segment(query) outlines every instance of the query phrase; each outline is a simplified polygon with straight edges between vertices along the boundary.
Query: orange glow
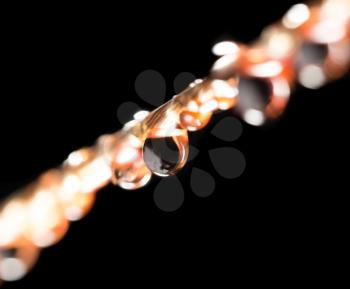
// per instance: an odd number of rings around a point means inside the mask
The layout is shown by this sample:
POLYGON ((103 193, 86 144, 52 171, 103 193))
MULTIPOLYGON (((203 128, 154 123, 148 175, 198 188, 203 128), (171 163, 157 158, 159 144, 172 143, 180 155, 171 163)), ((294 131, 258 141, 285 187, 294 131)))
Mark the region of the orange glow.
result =
POLYGON ((238 44, 232 41, 225 41, 216 44, 212 50, 219 57, 214 63, 207 77, 195 80, 186 89, 152 112, 140 111, 118 132, 101 136, 93 147, 80 149, 71 153, 62 165, 41 175, 34 183, 24 188, 2 204, 0 208, 0 282, 17 280, 23 277, 37 260, 40 248, 55 244, 65 235, 69 227, 69 221, 79 220, 89 212, 93 205, 96 197, 95 193, 110 182, 128 190, 138 189, 146 185, 154 174, 163 177, 173 175, 185 166, 188 157, 189 147, 188 131, 196 131, 207 126, 214 113, 220 110, 236 110, 249 125, 260 126, 282 114, 288 103, 292 89, 298 81, 307 88, 316 89, 330 81, 338 78, 348 71, 350 64, 350 0, 323 0, 311 5, 297 4, 290 8, 280 21, 273 24, 263 31, 262 36, 250 45, 238 44), (172 141, 178 151, 174 162, 165 173, 156 165, 165 164, 147 142, 154 139, 172 141), (304 53, 304 46, 319 46, 325 49, 326 55, 315 60, 304 53), (264 89, 260 89, 253 82, 264 82, 264 89), (240 101, 245 94, 248 102, 245 107, 240 101), (263 93, 267 93, 267 103, 258 101, 264 97, 263 93), (249 93, 253 96, 249 100, 249 93))
POLYGON ((27 227, 26 237, 39 247, 47 247, 59 241, 65 234, 68 228, 68 223, 64 216, 63 212, 57 200, 57 196, 51 191, 45 190, 41 190, 34 195, 33 199, 29 201, 27 208, 28 228, 27 227))
POLYGON ((5 205, 0 214, 0 247, 4 247, 14 243, 22 237, 22 232, 26 229, 27 221, 25 211, 25 204, 23 200, 17 200, 10 202, 5 205))

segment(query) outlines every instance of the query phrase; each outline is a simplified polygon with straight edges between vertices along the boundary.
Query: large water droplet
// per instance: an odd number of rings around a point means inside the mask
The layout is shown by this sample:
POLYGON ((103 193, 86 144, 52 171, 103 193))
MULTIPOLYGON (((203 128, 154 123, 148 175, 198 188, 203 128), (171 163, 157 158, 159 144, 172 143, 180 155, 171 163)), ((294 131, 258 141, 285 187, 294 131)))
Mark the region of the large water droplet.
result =
POLYGON ((188 158, 188 136, 186 131, 178 129, 176 131, 182 132, 177 135, 170 137, 160 137, 150 138, 146 139, 143 149, 143 153, 144 161, 149 169, 155 174, 159 176, 166 176, 173 175, 184 166, 188 158))

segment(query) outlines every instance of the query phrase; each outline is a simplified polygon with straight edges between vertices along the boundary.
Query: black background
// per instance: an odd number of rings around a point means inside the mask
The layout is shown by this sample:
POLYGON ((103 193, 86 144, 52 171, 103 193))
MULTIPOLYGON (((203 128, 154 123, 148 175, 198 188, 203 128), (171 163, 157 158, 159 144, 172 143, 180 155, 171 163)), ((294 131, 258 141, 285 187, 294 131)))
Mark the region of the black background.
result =
MULTIPOLYGON (((166 286, 182 281, 186 275, 201 281, 212 278, 215 268, 223 269, 220 279, 240 272, 249 274, 250 266, 262 268, 269 262, 297 261, 300 247, 313 252, 319 242, 308 239, 330 225, 335 204, 329 200, 340 190, 340 175, 334 179, 343 158, 341 147, 346 135, 346 115, 341 112, 344 100, 349 93, 349 77, 315 91, 298 87, 283 118, 268 128, 255 128, 244 125, 243 136, 233 145, 244 153, 248 165, 244 174, 236 180, 217 179, 217 190, 211 197, 202 199, 192 195, 189 186, 189 167, 179 174, 186 191, 185 205, 174 213, 164 213, 154 205, 152 195, 157 179, 145 188, 135 191, 126 191, 110 186, 100 192, 95 206, 89 215, 81 221, 72 225, 68 235, 56 246, 44 250, 37 265, 26 278, 18 282, 5 284, 4 288, 32 288, 72 285, 83 287, 93 283, 102 287, 140 282, 144 285, 155 284, 166 286)), ((73 150, 92 143, 100 134, 114 131, 120 128, 116 115, 117 108, 124 101, 138 101, 134 88, 135 77, 145 69, 155 69, 162 73, 168 82, 168 99, 172 94, 172 81, 179 72, 188 71, 199 77, 206 75, 214 59, 210 50, 215 41, 230 38, 247 42, 257 37, 264 26, 277 20, 295 1, 236 1, 233 5, 210 3, 189 8, 187 4, 167 3, 144 7, 135 3, 132 8, 113 7, 66 7, 57 14, 59 8, 25 15, 14 14, 4 27, 2 62, 1 116, 1 197, 27 182, 44 170, 58 164, 73 150)), ((201 150, 223 145, 205 133, 201 137, 201 150)), ((204 153, 197 161, 196 166, 210 168, 208 159, 204 153)))

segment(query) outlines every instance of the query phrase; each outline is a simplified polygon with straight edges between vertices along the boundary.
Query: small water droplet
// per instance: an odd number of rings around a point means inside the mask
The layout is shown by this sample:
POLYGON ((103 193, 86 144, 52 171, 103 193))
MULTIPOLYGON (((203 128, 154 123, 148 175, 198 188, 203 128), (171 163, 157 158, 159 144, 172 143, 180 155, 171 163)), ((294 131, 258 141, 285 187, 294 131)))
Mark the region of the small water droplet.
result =
POLYGON ((115 163, 114 174, 112 180, 114 183, 119 185, 122 189, 132 190, 137 189, 146 185, 150 181, 152 173, 150 172, 148 168, 145 164, 142 155, 141 148, 137 150, 137 157, 134 158, 127 163, 122 165, 115 163))
POLYGON ((116 183, 122 188, 128 190, 134 190, 142 187, 146 185, 150 180, 152 175, 151 173, 145 165, 144 167, 140 168, 135 168, 124 171, 117 171, 115 172, 116 176, 116 183))
POLYGON ((111 181, 115 184, 125 189, 131 190, 139 188, 146 185, 151 178, 151 173, 144 162, 142 154, 142 147, 143 143, 135 136, 124 131, 122 131, 117 134, 105 136, 99 140, 99 144, 106 158, 106 163, 111 165, 112 173, 111 181))

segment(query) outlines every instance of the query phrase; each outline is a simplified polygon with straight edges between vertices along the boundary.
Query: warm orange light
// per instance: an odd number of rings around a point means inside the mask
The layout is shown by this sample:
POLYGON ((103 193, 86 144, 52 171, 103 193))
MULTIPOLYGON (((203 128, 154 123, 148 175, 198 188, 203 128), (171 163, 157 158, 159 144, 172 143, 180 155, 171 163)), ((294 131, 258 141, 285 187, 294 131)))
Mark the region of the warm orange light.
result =
POLYGON ((229 41, 220 42, 213 47, 214 54, 220 56, 213 66, 208 77, 196 80, 185 90, 152 112, 140 111, 118 132, 102 136, 92 148, 83 148, 71 153, 62 165, 41 175, 37 181, 25 188, 3 203, 0 209, 0 286, 2 280, 13 281, 23 277, 35 262, 41 247, 46 247, 56 243, 64 236, 69 227, 69 221, 76 221, 86 215, 93 205, 96 191, 106 185, 111 181, 124 189, 133 190, 144 186, 150 181, 152 174, 163 176, 173 175, 184 166, 187 160, 189 147, 188 131, 196 131, 206 126, 214 113, 219 110, 237 109, 247 123, 256 126, 262 125, 270 119, 279 117, 286 107, 290 97, 291 90, 297 81, 308 88, 318 88, 328 81, 341 77, 350 67, 350 0, 325 0, 316 5, 296 4, 285 14, 282 20, 269 26, 258 40, 249 46, 229 41), (267 102, 257 106, 240 107, 240 98, 246 91, 259 97, 258 85, 244 86, 244 80, 264 83, 268 89, 267 102), (178 153, 173 165, 167 165, 148 144, 152 140, 172 141, 178 153), (316 46, 320 45, 326 50, 326 54, 321 60, 303 59, 308 57, 300 48, 307 45, 316 46))

